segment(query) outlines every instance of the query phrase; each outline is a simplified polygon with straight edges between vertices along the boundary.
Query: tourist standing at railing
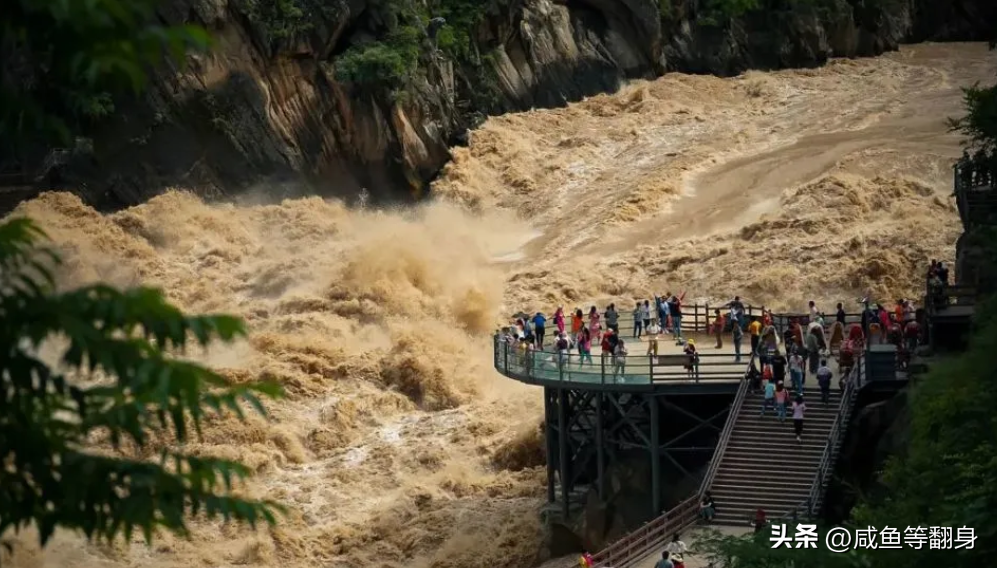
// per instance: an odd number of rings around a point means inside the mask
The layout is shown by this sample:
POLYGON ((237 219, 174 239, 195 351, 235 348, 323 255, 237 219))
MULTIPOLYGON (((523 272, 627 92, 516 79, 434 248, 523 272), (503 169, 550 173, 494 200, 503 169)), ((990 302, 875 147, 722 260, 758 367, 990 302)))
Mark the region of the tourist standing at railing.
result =
POLYGON ((565 317, 564 313, 563 306, 558 306, 554 316, 554 322, 559 334, 563 334, 565 331, 565 317))
POLYGON ((643 318, 643 313, 641 301, 637 301, 632 315, 634 324, 632 337, 636 339, 640 338, 642 334, 643 318))
POLYGON ((683 314, 681 304, 684 299, 686 293, 682 292, 680 296, 671 296, 669 304, 673 330, 677 345, 681 345, 683 341, 681 325, 683 314))
POLYGON ((619 331, 619 325, 618 321, 619 315, 613 302, 607 308, 605 314, 604 314, 606 326, 608 329, 612 330, 614 334, 618 335, 619 331))
POLYGON ((648 342, 647 355, 657 357, 658 353, 658 341, 661 330, 657 320, 652 320, 647 330, 647 340, 648 342))
POLYGON ((581 331, 584 325, 584 318, 582 310, 577 307, 572 318, 572 322, 571 331, 572 335, 576 337, 581 331))
POLYGON ((595 306, 591 306, 589 314, 589 332, 593 340, 597 342, 601 341, 601 329, 600 316, 595 306))
POLYGON ((804 417, 806 409, 803 394, 798 394, 793 404, 793 420, 796 439, 798 442, 802 442, 802 437, 804 422, 804 417))
POLYGON ((839 302, 836 307, 836 321, 840 323, 844 327, 846 324, 846 313, 843 307, 843 304, 839 302))
POLYGON ((538 349, 543 351, 544 344, 546 321, 547 321, 544 315, 540 312, 536 312, 536 313, 532 320, 534 326, 535 344, 538 349))
POLYGON ((645 299, 641 308, 641 317, 643 321, 643 325, 645 332, 650 325, 651 321, 651 309, 649 301, 645 299))
MULTIPOLYGON (((716 308, 715 313, 715 320, 713 324, 713 329, 716 339, 716 349, 723 349, 723 334, 726 322, 724 317, 720 310, 716 308)), ((735 327, 736 325, 736 319, 735 321, 735 327)))
POLYGON ((592 335, 588 328, 583 327, 577 338, 577 343, 580 359, 579 366, 582 366, 587 359, 589 365, 594 365, 591 353, 592 335))
POLYGON ((815 301, 811 300, 808 304, 809 321, 812 322, 816 321, 818 316, 819 316, 819 312, 817 307, 815 301))
POLYGON ((734 325, 743 325, 745 316, 745 307, 739 296, 735 296, 733 300, 728 303, 725 307, 730 310, 731 320, 734 325))
POLYGON ((699 376, 699 365, 700 359, 693 339, 689 339, 686 343, 683 351, 687 357, 686 369, 688 373, 689 378, 698 382, 699 376))
POLYGON ((625 369, 626 357, 628 352, 626 348, 624 340, 622 338, 618 338, 618 340, 613 351, 613 370, 614 382, 617 376, 620 376, 620 382, 624 382, 625 378, 625 369))
POLYGON ((570 343, 565 333, 562 331, 558 333, 555 345, 558 356, 558 363, 559 369, 563 369, 569 358, 570 343))

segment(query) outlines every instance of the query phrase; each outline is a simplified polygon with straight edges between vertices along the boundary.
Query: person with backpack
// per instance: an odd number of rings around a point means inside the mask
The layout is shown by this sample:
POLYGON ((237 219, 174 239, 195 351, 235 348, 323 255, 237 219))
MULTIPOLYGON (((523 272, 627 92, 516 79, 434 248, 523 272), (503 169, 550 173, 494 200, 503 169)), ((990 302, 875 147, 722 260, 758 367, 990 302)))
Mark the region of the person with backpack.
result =
POLYGON ((619 315, 615 308, 615 304, 611 303, 607 308, 604 317, 608 329, 612 330, 615 335, 619 335, 619 325, 618 321, 619 315))
MULTIPOLYGON (((764 370, 763 373, 763 383, 764 395, 762 408, 760 416, 764 416, 766 411, 770 407, 774 409, 776 387, 773 380, 766 380, 764 370)), ((767 371, 770 369, 766 366, 765 370, 767 371)))
POLYGON ((567 363, 569 356, 570 343, 565 332, 558 332, 558 338, 555 345, 558 356, 558 363, 559 369, 563 369, 567 363))

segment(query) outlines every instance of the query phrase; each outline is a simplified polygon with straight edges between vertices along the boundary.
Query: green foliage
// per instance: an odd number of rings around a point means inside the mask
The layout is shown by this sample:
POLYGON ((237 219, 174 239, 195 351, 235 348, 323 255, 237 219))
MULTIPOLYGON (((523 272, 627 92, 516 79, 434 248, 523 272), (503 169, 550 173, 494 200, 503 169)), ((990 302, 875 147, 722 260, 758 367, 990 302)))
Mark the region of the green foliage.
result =
POLYGON ((742 16, 746 13, 760 8, 760 0, 706 0, 704 9, 698 20, 700 24, 716 26, 742 16))
POLYGON ((967 150, 973 154, 975 161, 988 163, 997 172, 997 85, 981 88, 978 84, 964 90, 964 102, 968 113, 963 118, 950 120, 950 126, 955 130, 967 136, 967 150))
POLYGON ((429 9, 432 16, 443 16, 448 23, 438 32, 437 43, 439 48, 449 53, 459 60, 466 60, 473 51, 472 43, 475 29, 486 15, 489 3, 481 0, 439 0, 429 4, 429 9))
POLYGON ((263 28, 272 40, 278 40, 299 37, 313 30, 318 19, 333 21, 347 9, 345 0, 242 0, 243 8, 251 21, 263 28))
POLYGON ((672 4, 672 0, 658 0, 658 4, 659 12, 661 19, 668 21, 672 20, 674 16, 674 10, 672 4))
MULTIPOLYGON (((997 302, 992 300, 979 308, 976 318, 977 326, 968 349, 964 354, 933 365, 931 371, 912 389, 910 403, 912 422, 906 453, 891 460, 882 474, 882 497, 857 508, 853 515, 860 524, 973 527, 978 538, 974 550, 958 552, 945 560, 950 567, 985 565, 997 552, 997 447, 997 385, 992 381, 997 371, 997 360, 992 356, 997 350, 997 302)), ((935 562, 916 554, 896 554, 893 561, 878 564, 885 567, 902 566, 912 568, 934 566, 935 562)))
POLYGON ((336 76, 338 80, 355 84, 359 86, 375 88, 380 87, 399 88, 405 85, 418 66, 420 53, 419 42, 422 33, 414 27, 404 26, 394 30, 382 41, 352 47, 336 60, 336 76))
POLYGON ((208 42, 206 32, 194 26, 168 27, 156 22, 154 11, 156 0, 9 0, 0 11, 0 27, 3 31, 0 53, 4 61, 15 61, 19 64, 0 86, 0 137, 9 147, 11 138, 24 133, 53 137, 63 142, 90 119, 102 117, 112 112, 111 94, 127 90, 138 92, 147 82, 147 69, 169 58, 181 63, 188 49, 204 48, 208 42))
POLYGON ((231 385, 226 379, 198 364, 171 356, 193 344, 206 347, 213 339, 228 341, 245 334, 241 321, 227 316, 188 317, 166 302, 159 290, 143 288, 122 292, 101 284, 57 293, 51 271, 59 256, 37 244, 44 233, 29 220, 16 218, 0 225, 0 440, 5 467, 0 469, 0 534, 35 523, 43 546, 58 527, 82 531, 90 539, 106 541, 141 530, 148 542, 158 527, 183 534, 187 529, 185 517, 200 514, 256 524, 261 521, 273 523, 277 504, 231 497, 233 482, 248 475, 247 468, 237 462, 184 454, 183 446, 208 418, 230 412, 244 418, 243 402, 262 414, 265 410, 256 394, 276 396, 280 390, 272 385, 231 385), (53 368, 38 354, 43 346, 60 348, 59 365, 53 368), (112 451, 94 452, 92 441, 105 439, 112 451), (155 455, 152 459, 132 459, 132 454, 155 455), (180 448, 164 445, 171 435, 180 448))

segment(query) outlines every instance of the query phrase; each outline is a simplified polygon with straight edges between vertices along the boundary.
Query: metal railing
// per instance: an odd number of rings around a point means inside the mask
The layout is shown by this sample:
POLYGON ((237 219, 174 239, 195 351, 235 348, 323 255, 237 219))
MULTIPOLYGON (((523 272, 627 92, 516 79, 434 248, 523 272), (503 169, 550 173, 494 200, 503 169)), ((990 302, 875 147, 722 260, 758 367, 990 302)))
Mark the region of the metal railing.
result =
POLYGON ((694 522, 698 517, 700 495, 697 494, 682 502, 665 513, 622 537, 592 556, 594 568, 626 568, 664 545, 671 536, 694 522))
MULTIPOLYGON (((496 333, 493 339, 495 368, 504 375, 528 383, 561 383, 581 385, 650 385, 663 382, 729 382, 739 380, 743 377, 744 363, 736 360, 735 355, 730 353, 699 353, 697 363, 692 363, 688 355, 681 353, 649 355, 636 348, 637 353, 617 357, 607 353, 597 353, 593 355, 582 355, 576 352, 561 353, 520 348, 520 343, 512 344, 496 333)), ((744 350, 750 350, 750 346, 745 345, 744 350)))
POLYGON ((847 379, 837 414, 826 442, 824 450, 807 499, 802 503, 806 505, 806 518, 812 518, 819 512, 828 478, 833 470, 841 437, 847 426, 858 390, 861 385, 865 357, 859 356, 847 379))
MULTIPOLYGON (((698 494, 700 498, 707 492, 716 476, 725 451, 733 432, 736 421, 750 387, 746 371, 730 409, 724 428, 719 439, 708 469, 700 486, 698 494)), ((747 368, 750 370, 757 354, 753 354, 747 368)))
POLYGON ((723 453, 732 434, 734 425, 749 388, 749 382, 746 375, 755 359, 753 354, 742 377, 740 387, 733 403, 709 468, 702 484, 695 494, 663 514, 614 542, 593 556, 593 568, 626 568, 664 545, 672 535, 679 532, 698 520, 699 516, 699 503, 715 476, 723 453))

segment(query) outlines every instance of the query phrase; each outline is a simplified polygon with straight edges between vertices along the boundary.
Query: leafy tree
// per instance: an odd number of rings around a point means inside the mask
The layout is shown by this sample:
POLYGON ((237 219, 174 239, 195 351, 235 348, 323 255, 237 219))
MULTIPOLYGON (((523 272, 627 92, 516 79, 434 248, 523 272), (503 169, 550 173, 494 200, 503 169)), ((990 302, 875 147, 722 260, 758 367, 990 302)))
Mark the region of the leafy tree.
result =
MULTIPOLYGON (((966 152, 979 165, 988 168, 993 172, 997 172, 997 84, 987 87, 981 87, 978 83, 973 86, 964 90, 964 103, 967 111, 966 115, 958 119, 950 119, 949 124, 952 129, 961 133, 967 137, 966 152)), ((994 40, 989 43, 992 50, 997 44, 994 40)))
POLYGON ((273 523, 277 504, 232 496, 233 483, 248 475, 247 467, 231 461, 189 455, 182 450, 194 430, 199 435, 204 419, 229 413, 244 418, 243 403, 264 413, 258 394, 277 396, 280 390, 271 384, 235 385, 206 367, 173 356, 193 344, 206 346, 215 338, 226 342, 245 334, 241 321, 227 316, 188 317, 166 302, 160 290, 142 288, 123 292, 100 284, 58 293, 51 271, 59 257, 38 242, 45 234, 28 219, 16 219, 0 224, 0 445, 4 467, 0 468, 0 536, 34 523, 44 546, 57 527, 81 531, 90 539, 107 542, 122 534, 127 538, 137 529, 150 541, 157 527, 182 534, 187 532, 186 517, 199 514, 229 520, 273 523), (44 346, 61 346, 58 365, 49 366, 40 353, 44 346), (104 440, 103 449, 94 449, 94 440, 104 440), (154 454, 150 460, 132 456, 154 454))
POLYGON ((0 151, 13 152, 13 141, 23 137, 36 137, 44 141, 66 142, 72 134, 115 111, 113 96, 122 92, 137 92, 147 83, 147 70, 169 59, 181 64, 188 50, 206 47, 208 35, 196 26, 164 26, 156 20, 154 9, 158 0, 6 0, 0 13, 0 151))

